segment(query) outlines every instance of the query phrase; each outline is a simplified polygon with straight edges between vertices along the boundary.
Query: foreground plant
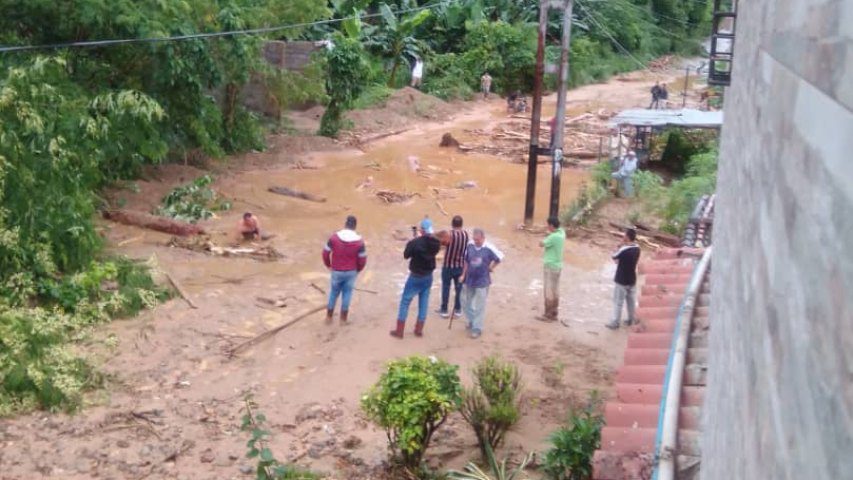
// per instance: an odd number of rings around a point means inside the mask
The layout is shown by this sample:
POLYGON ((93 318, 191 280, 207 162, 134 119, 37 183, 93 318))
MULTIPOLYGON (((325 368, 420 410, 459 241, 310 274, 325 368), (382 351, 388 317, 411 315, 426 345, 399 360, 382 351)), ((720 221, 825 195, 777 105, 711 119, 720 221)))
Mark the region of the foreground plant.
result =
POLYGON ((486 456, 489 468, 492 473, 487 473, 474 463, 470 462, 465 466, 464 471, 453 471, 449 472, 448 477, 453 480, 522 480, 527 478, 524 471, 533 458, 533 454, 528 454, 516 468, 512 469, 507 468, 507 459, 505 458, 499 463, 496 459, 492 448, 486 445, 486 456))
POLYGON ((505 435, 520 418, 520 399, 521 377, 517 367, 509 362, 504 362, 496 357, 487 357, 477 364, 473 370, 474 386, 464 391, 460 411, 465 420, 473 428, 484 459, 488 457, 487 452, 497 448, 503 441, 505 435))
POLYGON ((213 182, 213 178, 209 175, 204 175, 187 184, 177 187, 163 198, 163 206, 156 210, 158 214, 164 216, 193 223, 197 221, 210 218, 214 215, 214 211, 221 211, 230 209, 231 205, 228 201, 221 199, 216 192, 210 186, 213 182))
POLYGON ((257 411, 257 405, 250 396, 245 396, 244 401, 244 414, 242 420, 242 430, 250 433, 251 437, 247 444, 248 449, 247 458, 257 458, 256 475, 256 480, 319 480, 321 476, 312 472, 282 463, 275 458, 268 445, 270 432, 264 429, 266 418, 264 414, 257 411))
POLYGON ((594 453, 600 446, 601 429, 604 423, 604 418, 601 412, 601 400, 596 391, 592 393, 586 406, 579 411, 571 413, 566 426, 561 427, 551 435, 550 440, 552 447, 546 452, 543 462, 543 469, 552 480, 590 480, 592 475, 592 457, 594 453))
POLYGON ((434 433, 446 420, 448 415, 459 406, 461 388, 456 366, 432 357, 414 356, 389 363, 387 370, 362 399, 362 408, 370 419, 385 430, 395 459, 405 468, 418 470, 434 433))

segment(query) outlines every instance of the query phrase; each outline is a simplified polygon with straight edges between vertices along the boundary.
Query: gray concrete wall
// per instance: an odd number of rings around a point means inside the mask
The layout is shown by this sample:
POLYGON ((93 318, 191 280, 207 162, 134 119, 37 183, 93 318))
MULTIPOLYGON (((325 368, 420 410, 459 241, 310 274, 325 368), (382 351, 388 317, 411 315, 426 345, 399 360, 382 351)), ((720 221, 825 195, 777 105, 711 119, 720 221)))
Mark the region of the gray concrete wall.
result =
POLYGON ((741 0, 736 35, 733 83, 727 92, 720 164, 712 282, 712 315, 710 371, 705 407, 702 478, 712 480, 853 479, 853 0, 741 0))

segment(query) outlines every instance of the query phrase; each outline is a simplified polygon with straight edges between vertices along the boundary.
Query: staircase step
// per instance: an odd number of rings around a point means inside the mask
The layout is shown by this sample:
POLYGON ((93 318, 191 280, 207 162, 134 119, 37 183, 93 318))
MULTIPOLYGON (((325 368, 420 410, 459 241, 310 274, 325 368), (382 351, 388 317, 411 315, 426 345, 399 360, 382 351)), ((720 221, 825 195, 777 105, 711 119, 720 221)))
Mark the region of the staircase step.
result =
POLYGON ((666 367, 665 365, 657 365, 653 366, 645 365, 624 365, 617 370, 616 383, 642 384, 655 384, 662 385, 664 379, 666 367))
POLYGON ((677 305, 674 307, 670 306, 664 307, 639 307, 636 311, 636 316, 642 320, 662 320, 660 319, 672 320, 676 317, 679 309, 677 305))
POLYGON ((646 284, 654 285, 658 284, 665 285, 680 285, 689 283, 692 274, 649 274, 645 276, 646 284))
POLYGON ((640 297, 639 304, 640 307, 678 307, 681 303, 683 299, 683 295, 674 295, 676 294, 662 295, 645 295, 640 297))
POLYGON ((707 366, 698 364, 687 364, 684 370, 683 385, 692 386, 706 386, 707 382, 707 366))
POLYGON ((675 267, 687 265, 693 266, 696 263, 691 259, 680 258, 676 259, 662 259, 652 258, 654 259, 641 261, 638 267, 638 272, 641 274, 652 273, 651 269, 657 268, 662 266, 669 267, 675 267))
POLYGON ((678 429, 678 439, 677 437, 678 446, 677 450, 679 454, 684 455, 701 457, 701 446, 700 444, 701 432, 697 430, 683 429, 678 429))
POLYGON ((696 248, 683 247, 679 248, 666 248, 659 251, 655 254, 655 259, 667 259, 688 258, 697 259, 701 257, 704 251, 702 248, 696 248))
POLYGON ((644 327, 644 332, 653 333, 667 333, 672 334, 674 330, 675 320, 642 320, 640 325, 644 327))
POLYGON ((645 296, 649 295, 665 294, 682 295, 686 292, 687 284, 670 285, 662 284, 645 284, 641 290, 641 295, 645 296))
POLYGON ((653 384, 633 383, 621 382, 616 384, 616 394, 615 399, 621 403, 644 404, 649 404, 659 406, 662 394, 662 384, 653 384))
POLYGON ((669 348, 627 348, 624 353, 623 360, 624 365, 666 365, 669 358, 669 348))
POLYGON ((656 433, 656 428, 632 428, 614 427, 604 426, 601 431, 601 446, 602 450, 610 451, 631 452, 653 452, 655 443, 656 433))
POLYGON ((680 404, 683 406, 696 406, 701 407, 704 402, 705 387, 695 386, 682 386, 681 400, 680 404))
POLYGON ((686 364, 693 364, 708 365, 708 357, 709 353, 707 348, 688 348, 686 358, 686 364))
POLYGON ((632 404, 613 402, 608 402, 605 406, 605 413, 606 425, 611 427, 640 428, 657 428, 659 409, 659 405, 647 404, 632 404))
POLYGON ((666 260, 660 261, 655 260, 641 265, 639 269, 641 274, 647 275, 654 274, 691 274, 695 267, 692 261, 688 260, 684 263, 686 261, 679 261, 683 263, 675 263, 671 260, 666 260))
POLYGON ((672 335, 668 333, 633 333, 628 337, 627 348, 664 348, 669 349, 672 342, 672 335))
POLYGON ((680 407, 679 414, 679 422, 678 426, 680 429, 701 430, 701 419, 702 407, 689 406, 691 407, 680 407))

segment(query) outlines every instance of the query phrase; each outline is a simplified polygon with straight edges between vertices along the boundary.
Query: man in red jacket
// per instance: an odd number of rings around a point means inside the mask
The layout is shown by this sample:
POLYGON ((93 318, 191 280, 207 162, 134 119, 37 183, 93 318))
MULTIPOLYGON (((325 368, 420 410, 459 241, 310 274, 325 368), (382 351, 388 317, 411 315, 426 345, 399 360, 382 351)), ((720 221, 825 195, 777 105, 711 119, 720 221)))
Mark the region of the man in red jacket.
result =
POLYGON ((348 216, 345 223, 345 228, 332 235, 327 242, 323 252, 323 262, 331 271, 331 280, 329 298, 327 308, 327 322, 331 323, 338 295, 342 295, 342 302, 340 319, 341 323, 346 323, 348 319, 349 308, 356 279, 358 273, 362 271, 366 265, 367 257, 365 244, 361 236, 355 232, 357 221, 354 216, 348 216))

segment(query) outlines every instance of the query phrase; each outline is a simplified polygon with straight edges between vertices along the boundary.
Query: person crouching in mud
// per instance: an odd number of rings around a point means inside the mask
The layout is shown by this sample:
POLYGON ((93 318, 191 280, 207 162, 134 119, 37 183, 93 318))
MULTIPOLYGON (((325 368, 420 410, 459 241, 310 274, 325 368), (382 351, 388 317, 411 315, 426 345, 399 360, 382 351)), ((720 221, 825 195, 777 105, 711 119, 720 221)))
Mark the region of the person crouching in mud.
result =
POLYGON ((238 225, 238 230, 243 240, 249 241, 254 240, 260 240, 262 239, 260 231, 258 218, 250 212, 245 212, 242 217, 238 225))

